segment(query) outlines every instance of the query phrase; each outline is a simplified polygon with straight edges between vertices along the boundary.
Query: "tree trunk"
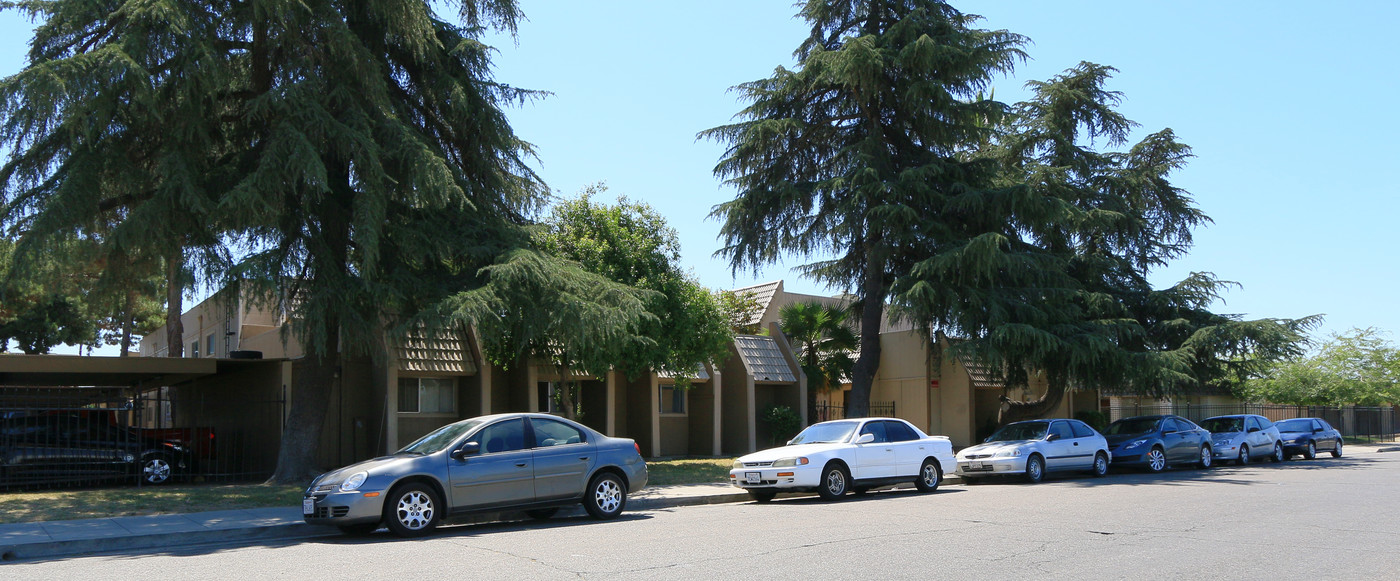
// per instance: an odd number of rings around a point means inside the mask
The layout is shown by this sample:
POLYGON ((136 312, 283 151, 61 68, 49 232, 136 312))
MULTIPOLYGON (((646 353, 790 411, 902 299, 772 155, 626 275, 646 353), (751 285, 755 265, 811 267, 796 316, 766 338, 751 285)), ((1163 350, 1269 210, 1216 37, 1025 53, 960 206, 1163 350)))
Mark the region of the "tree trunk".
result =
POLYGON ((884 315, 884 264, 878 260, 874 249, 868 249, 866 253, 866 267, 862 283, 862 302, 860 346, 861 352, 853 368, 852 377, 852 387, 845 411, 849 417, 866 417, 869 413, 871 392, 874 378, 878 370, 881 355, 880 330, 884 315))
POLYGON ((124 308, 122 312, 121 333, 121 350, 118 357, 128 357, 131 340, 132 328, 134 325, 134 318, 135 290, 128 290, 125 296, 125 301, 124 308))
MULTIPOLYGON (((336 309, 323 307, 322 335, 303 337, 309 363, 297 377, 279 451, 277 467, 267 483, 304 485, 321 472, 316 463, 323 426, 329 411, 332 387, 338 378, 343 357, 340 320, 336 318, 336 309)), ((343 285, 352 279, 349 261, 351 206, 354 196, 348 164, 331 161, 327 163, 332 191, 316 203, 313 210, 321 222, 320 243, 311 245, 313 249, 309 256, 310 285, 343 285)), ((309 291, 307 301, 316 300, 318 293, 309 291)), ((313 312, 316 307, 302 307, 313 312)))
MULTIPOLYGON (((818 391, 825 387, 825 383, 824 378, 815 376, 816 374, 809 373, 807 379, 808 383, 807 396, 807 419, 809 424, 818 422, 818 391)), ((810 369, 818 369, 818 364, 816 353, 817 346, 809 344, 805 346, 807 353, 807 367, 810 369)))
MULTIPOLYGON (((340 357, 338 352, 332 351, 323 355, 311 354, 306 357, 307 365, 298 367, 291 394, 289 413, 283 430, 275 473, 267 480, 267 484, 304 485, 321 473, 316 461, 325 419, 330 406, 332 387, 337 378, 340 357)), ((339 331, 339 323, 327 324, 327 331, 339 331)))
POLYGON ((183 329, 181 317, 182 313, 183 283, 182 279, 183 249, 177 246, 173 255, 167 257, 167 323, 166 327, 167 357, 179 358, 183 356, 183 329))
POLYGON ((1042 418, 1060 404, 1067 390, 1067 383, 1064 379, 1056 377, 1050 377, 1046 394, 1037 400, 1029 402, 1021 402, 1011 401, 1002 395, 1002 400, 1005 405, 998 420, 1002 426, 1017 421, 1042 418))

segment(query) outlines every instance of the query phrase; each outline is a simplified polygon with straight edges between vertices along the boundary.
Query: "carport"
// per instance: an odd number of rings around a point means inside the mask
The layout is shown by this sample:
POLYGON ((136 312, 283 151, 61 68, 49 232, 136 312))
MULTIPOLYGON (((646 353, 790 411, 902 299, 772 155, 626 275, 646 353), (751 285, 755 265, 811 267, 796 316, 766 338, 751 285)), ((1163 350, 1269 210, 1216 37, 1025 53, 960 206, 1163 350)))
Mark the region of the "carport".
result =
POLYGON ((285 360, 261 360, 194 358, 84 357, 80 356, 0 354, 0 419, 60 413, 102 418, 102 422, 132 428, 152 437, 181 442, 198 456, 197 479, 246 480, 265 478, 274 468, 282 430, 284 393, 291 367, 285 360))

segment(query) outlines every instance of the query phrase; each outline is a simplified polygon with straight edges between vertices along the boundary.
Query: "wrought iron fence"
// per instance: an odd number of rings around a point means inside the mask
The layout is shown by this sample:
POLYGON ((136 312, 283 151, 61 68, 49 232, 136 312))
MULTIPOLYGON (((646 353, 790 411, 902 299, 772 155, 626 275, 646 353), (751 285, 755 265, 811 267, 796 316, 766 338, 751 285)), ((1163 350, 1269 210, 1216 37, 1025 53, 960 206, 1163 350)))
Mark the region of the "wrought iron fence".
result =
MULTIPOLYGON (((853 417, 848 415, 846 407, 839 405, 820 404, 816 405, 817 418, 810 418, 810 423, 853 417)), ((877 403, 871 402, 867 417, 896 417, 896 406, 894 401, 877 403)))
POLYGON ((0 387, 0 489, 108 484, 159 485, 174 482, 209 481, 252 481, 266 478, 274 470, 282 426, 284 399, 260 401, 249 398, 214 397, 195 388, 152 388, 141 391, 125 387, 0 387))
POLYGON ((1202 405, 1163 403, 1148 403, 1116 404, 1105 407, 1102 411, 1107 414, 1110 422, 1125 417, 1142 415, 1175 414, 1197 422, 1213 416, 1240 414, 1256 414, 1266 417, 1275 422, 1300 417, 1315 417, 1323 419, 1341 431, 1345 437, 1366 442, 1395 442, 1400 431, 1400 417, 1395 407, 1361 407, 1291 406, 1267 404, 1214 404, 1202 405))

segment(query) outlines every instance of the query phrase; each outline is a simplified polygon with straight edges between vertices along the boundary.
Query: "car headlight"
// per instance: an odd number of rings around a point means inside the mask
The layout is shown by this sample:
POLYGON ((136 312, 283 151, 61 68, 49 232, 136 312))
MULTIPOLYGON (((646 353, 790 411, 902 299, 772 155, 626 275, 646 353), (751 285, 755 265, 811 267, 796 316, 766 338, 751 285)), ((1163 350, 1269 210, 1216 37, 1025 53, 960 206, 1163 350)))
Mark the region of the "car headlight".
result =
POLYGON ((1023 453, 1020 448, 1014 448, 1010 449, 1004 449, 996 452, 993 457, 999 458, 1020 457, 1023 453))
POLYGON ((732 468, 737 469, 741 469, 745 467, 744 462, 743 462, 739 459, 735 459, 732 468))
POLYGON ((1143 439, 1139 439, 1129 443, 1122 448, 1125 450, 1129 450, 1144 445, 1149 440, 1143 439))
POLYGON ((357 472, 348 478, 340 485, 339 490, 342 492, 347 492, 356 490, 363 485, 367 478, 367 472, 357 472))
POLYGON ((798 465, 806 465, 809 463, 809 459, 805 457, 797 457, 795 458, 783 458, 776 461, 771 466, 775 468, 794 467, 798 465))

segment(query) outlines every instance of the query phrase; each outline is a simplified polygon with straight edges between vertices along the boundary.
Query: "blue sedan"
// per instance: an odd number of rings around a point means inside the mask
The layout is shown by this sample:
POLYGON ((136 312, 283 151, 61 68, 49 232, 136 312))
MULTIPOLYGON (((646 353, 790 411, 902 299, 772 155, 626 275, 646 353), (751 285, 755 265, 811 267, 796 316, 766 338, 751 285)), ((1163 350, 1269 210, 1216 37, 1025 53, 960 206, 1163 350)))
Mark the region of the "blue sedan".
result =
POLYGON ((1112 455, 1112 465, 1117 466, 1136 466, 1143 467, 1152 472, 1159 472, 1171 465, 1194 464, 1202 468, 1211 468, 1213 457, 1211 433, 1182 417, 1171 415, 1126 417, 1110 424, 1105 433, 1112 455))

